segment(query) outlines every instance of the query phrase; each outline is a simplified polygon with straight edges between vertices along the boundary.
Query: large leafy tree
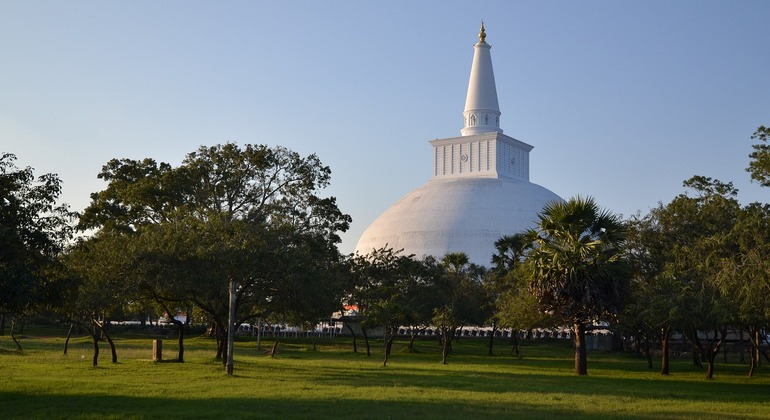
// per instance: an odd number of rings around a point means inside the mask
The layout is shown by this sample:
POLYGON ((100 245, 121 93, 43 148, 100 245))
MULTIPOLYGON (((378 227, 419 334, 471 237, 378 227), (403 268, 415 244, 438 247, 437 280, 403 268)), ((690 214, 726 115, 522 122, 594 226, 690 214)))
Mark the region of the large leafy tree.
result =
POLYGON ((377 327, 382 328, 385 348, 383 365, 386 366, 391 354, 393 341, 401 326, 411 326, 427 323, 434 299, 434 286, 439 267, 433 259, 418 260, 412 255, 404 255, 390 248, 379 248, 366 255, 356 254, 350 261, 356 286, 349 298, 349 303, 354 303, 359 309, 363 329, 377 327))
POLYGON ((70 224, 74 215, 65 204, 58 204, 57 200, 61 192, 61 181, 56 174, 45 174, 35 178, 32 167, 20 168, 15 166, 16 155, 5 153, 0 156, 0 332, 4 325, 4 315, 9 314, 17 316, 22 315, 34 307, 56 297, 56 288, 52 283, 57 277, 52 275, 55 270, 53 265, 71 236, 70 224))
POLYGON ((717 263, 719 268, 716 273, 716 285, 724 296, 725 300, 732 303, 731 308, 734 312, 734 318, 737 325, 747 332, 751 348, 749 360, 749 376, 753 375, 760 363, 763 350, 764 329, 770 324, 770 262, 767 257, 770 253, 770 205, 757 203, 752 203, 742 208, 738 215, 736 222, 729 234, 729 242, 735 243, 736 251, 722 257, 717 263))
POLYGON ((669 338, 679 319, 679 285, 674 274, 668 269, 672 258, 671 251, 690 233, 679 230, 685 227, 673 219, 665 217, 665 207, 661 205, 643 217, 637 216, 627 222, 628 232, 627 253, 629 262, 630 284, 628 300, 619 320, 620 329, 628 336, 633 337, 637 349, 645 352, 648 362, 648 367, 652 369, 652 346, 657 340, 661 346, 661 374, 668 375, 670 368, 669 338))
POLYGON ((239 146, 230 143, 211 147, 202 147, 188 155, 178 168, 149 159, 138 161, 126 159, 109 161, 98 176, 108 182, 107 188, 92 195, 92 203, 84 212, 80 225, 81 229, 97 229, 101 232, 116 232, 135 239, 132 277, 144 292, 175 305, 182 301, 192 301, 216 323, 219 356, 225 361, 225 339, 229 328, 229 295, 231 282, 235 283, 235 314, 233 325, 272 315, 287 320, 313 321, 338 304, 339 293, 332 273, 340 259, 336 246, 340 239, 337 233, 348 228, 350 217, 339 210, 333 197, 319 197, 319 191, 329 185, 331 171, 313 155, 304 157, 285 148, 260 145, 239 146))
POLYGON ((575 348, 575 372, 580 375, 587 374, 585 332, 587 323, 608 319, 621 309, 627 288, 627 266, 623 252, 626 239, 626 228, 617 216, 606 210, 602 210, 592 198, 576 197, 564 202, 557 202, 546 205, 540 215, 537 227, 530 232, 534 241, 532 251, 528 253, 527 262, 531 281, 530 287, 537 297, 541 310, 552 313, 572 325, 575 348))
POLYGON ((746 170, 751 173, 751 178, 757 181, 762 185, 767 187, 770 186, 770 144, 767 144, 767 141, 770 136, 770 127, 760 126, 751 137, 752 140, 758 140, 762 143, 757 143, 752 146, 754 150, 749 156, 751 160, 749 166, 746 170))
POLYGON ((715 358, 724 342, 728 326, 736 324, 734 304, 717 284, 722 267, 722 262, 733 257, 738 250, 736 242, 730 234, 740 214, 740 206, 736 199, 737 191, 732 184, 702 176, 694 176, 684 182, 684 186, 694 193, 694 197, 683 193, 659 211, 657 216, 661 224, 666 226, 675 239, 669 251, 670 259, 666 264, 665 272, 678 286, 677 303, 679 323, 682 331, 694 345, 695 349, 708 362, 707 379, 713 376, 715 358))

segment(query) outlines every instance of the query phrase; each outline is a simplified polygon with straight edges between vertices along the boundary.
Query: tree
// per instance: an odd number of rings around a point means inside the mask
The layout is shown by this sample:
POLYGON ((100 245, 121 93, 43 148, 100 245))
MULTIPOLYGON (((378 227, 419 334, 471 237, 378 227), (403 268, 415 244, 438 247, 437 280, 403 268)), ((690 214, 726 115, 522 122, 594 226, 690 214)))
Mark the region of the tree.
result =
MULTIPOLYGON (((519 334, 521 330, 529 330, 539 327, 553 326, 549 316, 539 310, 534 296, 529 290, 526 272, 523 268, 523 262, 532 244, 531 238, 525 233, 521 232, 516 234, 503 236, 495 242, 497 253, 492 256, 493 270, 489 273, 488 280, 485 284, 490 293, 494 311, 491 321, 493 325, 493 331, 495 326, 507 327, 512 329, 513 352, 519 357, 520 347, 519 334)), ((489 355, 492 355, 492 338, 490 338, 489 355)))
POLYGON ((92 362, 94 367, 98 365, 99 343, 103 337, 109 342, 113 364, 118 362, 117 349, 108 332, 109 318, 121 311, 136 294, 135 288, 136 284, 132 279, 130 263, 131 246, 122 232, 102 232, 87 240, 80 241, 68 251, 65 260, 69 275, 69 286, 64 294, 64 299, 57 309, 69 322, 77 324, 90 331, 94 350, 92 362))
MULTIPOLYGON (((746 170, 751 173, 751 178, 757 181, 763 186, 770 187, 770 144, 762 144, 760 143, 752 145, 754 150, 749 156, 751 160, 749 166, 746 170)), ((766 143, 770 135, 770 127, 760 126, 751 137, 752 140, 756 139, 766 143)))
POLYGON ((575 348, 575 370, 578 375, 587 375, 585 339, 585 328, 587 323, 607 319, 620 312, 627 287, 627 266, 623 253, 626 237, 626 228, 617 216, 608 211, 600 209, 593 199, 578 196, 567 201, 547 204, 540 215, 537 227, 530 232, 534 241, 533 248, 527 256, 530 278, 530 287, 537 297, 541 310, 551 312, 572 325, 575 348))
POLYGON ((770 323, 770 261, 766 258, 770 253, 770 205, 757 203, 752 203, 742 208, 730 233, 730 242, 736 243, 737 251, 726 256, 718 262, 719 267, 716 277, 717 286, 728 302, 733 302, 735 312, 735 320, 742 330, 747 332, 751 348, 749 360, 749 376, 753 376, 761 361, 762 351, 763 331, 770 323))
POLYGON ((440 298, 437 306, 433 310, 432 323, 439 329, 442 346, 442 363, 447 364, 449 355, 452 349, 452 342, 463 325, 481 325, 491 316, 489 302, 489 296, 482 283, 487 271, 482 267, 469 262, 468 256, 464 253, 447 253, 441 260, 444 270, 444 274, 436 279, 436 293, 440 298))
POLYGON ((628 221, 627 252, 630 270, 630 284, 628 300, 619 320, 620 329, 634 338, 637 350, 644 351, 648 362, 648 368, 652 369, 652 343, 659 340, 661 347, 661 374, 666 375, 670 374, 670 334, 681 318, 679 305, 680 287, 676 274, 671 271, 672 252, 690 233, 681 230, 691 228, 677 219, 666 217, 666 208, 661 205, 644 217, 637 216, 628 221))
POLYGON ((677 304, 680 324, 683 333, 693 344, 695 349, 708 363, 706 377, 710 380, 713 376, 715 359, 725 339, 728 327, 736 324, 734 303, 720 289, 718 281, 723 261, 731 258, 737 251, 737 245, 730 235, 740 213, 740 206, 736 199, 737 191, 732 184, 701 176, 695 176, 683 182, 685 187, 695 192, 694 198, 681 193, 659 213, 661 223, 675 233, 676 240, 669 251, 671 256, 664 271, 678 284, 677 304))
POLYGON ((66 204, 56 204, 61 191, 61 181, 56 174, 45 174, 35 179, 32 167, 20 169, 15 166, 16 155, 5 153, 0 156, 0 336, 3 332, 5 321, 5 315, 22 316, 36 306, 56 298, 55 288, 52 282, 56 279, 50 275, 58 258, 71 236, 72 231, 70 224, 74 216, 66 204))
POLYGON ((351 261, 351 265, 356 286, 349 298, 349 303, 355 303, 362 318, 360 322, 364 331, 369 328, 378 327, 382 328, 385 348, 383 366, 387 366, 392 350, 392 344, 401 326, 426 323, 426 312, 431 310, 428 290, 432 291, 435 277, 435 261, 431 258, 422 261, 415 259, 413 255, 401 255, 399 251, 383 247, 365 255, 356 254, 351 261))
POLYGON ((241 323, 277 314, 287 319, 315 321, 320 312, 339 305, 339 287, 328 274, 339 264, 338 232, 348 229, 350 217, 339 210, 333 197, 321 198, 317 193, 329 184, 331 171, 313 155, 304 157, 285 148, 251 144, 244 147, 228 144, 202 148, 187 155, 179 168, 152 160, 110 160, 98 176, 109 183, 105 190, 92 194, 92 202, 81 218, 80 228, 121 232, 139 238, 133 262, 138 280, 144 289, 174 304, 184 300, 193 302, 213 319, 218 343, 217 357, 227 362, 227 333, 241 323), (234 281, 234 322, 229 321, 229 296, 234 281))

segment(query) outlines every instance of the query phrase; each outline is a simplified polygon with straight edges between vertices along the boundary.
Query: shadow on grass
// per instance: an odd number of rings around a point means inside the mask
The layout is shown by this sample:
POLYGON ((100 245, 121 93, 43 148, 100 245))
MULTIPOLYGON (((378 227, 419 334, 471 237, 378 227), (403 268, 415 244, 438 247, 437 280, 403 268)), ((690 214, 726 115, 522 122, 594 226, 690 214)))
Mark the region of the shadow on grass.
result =
MULTIPOLYGON (((554 418, 558 417, 583 418, 596 418, 596 414, 590 415, 560 408, 550 408, 535 404, 471 401, 443 402, 385 401, 374 399, 326 399, 322 400, 285 398, 234 398, 202 399, 156 398, 121 396, 95 396, 61 395, 45 396, 44 400, 17 393, 0 393, 0 402, 4 406, 3 419, 60 418, 62 413, 76 413, 75 418, 208 418, 225 417, 229 419, 244 418, 310 418, 315 419, 334 418, 363 419, 408 418, 432 419, 463 418, 554 418)), ((647 415, 637 418, 651 418, 647 415)))

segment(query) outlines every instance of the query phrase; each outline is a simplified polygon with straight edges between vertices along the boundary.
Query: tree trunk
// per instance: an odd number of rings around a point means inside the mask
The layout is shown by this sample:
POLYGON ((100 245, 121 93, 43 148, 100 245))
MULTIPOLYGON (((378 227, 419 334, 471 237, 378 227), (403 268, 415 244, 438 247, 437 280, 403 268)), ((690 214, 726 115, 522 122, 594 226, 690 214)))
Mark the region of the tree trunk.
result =
POLYGON ((453 332, 454 328, 441 327, 442 347, 442 364, 447 364, 448 356, 451 351, 451 344, 452 338, 454 334, 453 332))
MULTIPOLYGON (((92 323, 95 329, 95 335, 97 328, 100 332, 101 337, 105 337, 108 342, 111 350, 112 363, 118 363, 118 360, 115 346, 113 341, 110 336, 107 332, 106 326, 101 324, 96 320, 92 318, 92 323)), ((99 336, 99 334, 96 335, 99 336)))
POLYGON ((354 353, 357 353, 357 336, 352 328, 349 324, 350 323, 345 322, 344 324, 345 326, 350 332, 353 338, 352 344, 354 353))
POLYGON ((761 345, 760 336, 760 329, 755 327, 750 327, 748 335, 750 344, 750 349, 749 353, 750 365, 749 371, 748 373, 749 377, 752 377, 761 360, 761 356, 759 350, 761 345))
POLYGON ((222 326, 222 322, 214 321, 213 326, 213 333, 216 339, 217 345, 217 353, 215 358, 218 360, 222 360, 223 364, 226 364, 226 349, 227 343, 226 336, 226 332, 222 326))
POLYGON ((277 336, 275 336, 273 345, 271 348, 270 354, 271 358, 274 358, 277 353, 277 349, 279 342, 279 340, 277 336))
POLYGON ((749 377, 753 377, 753 375, 755 371, 757 366, 755 357, 755 353, 752 347, 752 350, 750 356, 750 366, 748 374, 749 377))
POLYGON ((497 324, 494 320, 492 324, 492 329, 491 333, 489 337, 488 348, 488 356, 492 356, 493 354, 494 337, 497 329, 497 324))
POLYGON ((649 338, 646 334, 644 337, 644 352, 647 359, 648 370, 649 369, 653 369, 653 366, 651 350, 651 346, 649 338))
POLYGON ((417 335, 415 330, 414 330, 410 332, 410 337, 407 348, 410 353, 414 352, 414 343, 417 335))
POLYGON ((585 324, 581 321, 575 321, 573 328, 574 332, 575 354, 575 371, 577 375, 587 375, 587 356, 585 344, 585 324))
POLYGON ((6 324, 5 314, 1 313, 0 314, 0 336, 4 336, 5 334, 5 322, 6 324))
POLYGON ((184 326, 188 331, 188 333, 192 325, 193 311, 193 307, 194 306, 190 305, 186 307, 186 317, 185 321, 184 326))
POLYGON ((98 365, 99 347, 99 333, 97 327, 93 325, 91 334, 93 342, 93 351, 94 349, 93 358, 93 367, 97 367, 98 365))
POLYGON ((16 319, 14 317, 11 322, 11 327, 10 331, 12 339, 15 344, 17 348, 17 353, 21 353, 22 352, 22 348, 20 344, 20 338, 17 338, 15 334, 16 319))
POLYGON ((71 323, 70 327, 69 327, 67 335, 65 340, 64 347, 64 355, 66 355, 68 351, 68 344, 72 334, 74 326, 74 323, 71 323))
POLYGON ((367 357, 370 357, 371 356, 369 339, 368 340, 368 335, 365 328, 363 326, 362 329, 362 334, 364 338, 365 342, 366 351, 367 357))
POLYGON ((706 356, 707 368, 706 379, 710 380, 713 379, 714 367, 715 360, 719 353, 720 348, 723 343, 723 340, 726 334, 726 330, 720 331, 722 332, 714 331, 714 335, 713 339, 709 339, 706 344, 704 355, 706 356))
POLYGON ((512 344, 512 354, 514 354, 514 352, 517 357, 520 357, 520 341, 519 332, 516 330, 512 330, 512 336, 511 334, 512 344))
POLYGON ((662 350, 661 361, 661 369, 660 373, 663 375, 670 375, 670 356, 669 345, 670 327, 666 326, 661 329, 661 346, 662 350))
POLYGON ((178 330, 178 344, 179 348, 178 353, 177 362, 182 363, 184 362, 184 342, 185 324, 175 319, 173 321, 178 330))
POLYGON ((703 352, 703 347, 698 336, 698 332, 693 330, 687 332, 688 337, 692 343, 692 358, 693 364, 697 367, 702 368, 701 357, 700 357, 703 352))
POLYGON ((384 358, 383 367, 387 367, 388 360, 391 353, 393 340, 395 336, 394 331, 392 327, 385 327, 385 337, 384 335, 385 342, 385 354, 384 358))
POLYGON ((233 353, 235 353, 235 331, 238 325, 235 320, 236 306, 235 308, 236 300, 235 279, 230 279, 230 302, 227 320, 227 356, 225 359, 225 371, 229 375, 233 375, 233 353))

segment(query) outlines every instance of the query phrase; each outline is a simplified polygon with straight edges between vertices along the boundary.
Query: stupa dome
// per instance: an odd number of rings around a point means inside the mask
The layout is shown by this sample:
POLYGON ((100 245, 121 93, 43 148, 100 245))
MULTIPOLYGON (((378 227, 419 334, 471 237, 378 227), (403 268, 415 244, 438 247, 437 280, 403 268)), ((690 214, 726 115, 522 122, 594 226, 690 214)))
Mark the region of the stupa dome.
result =
POLYGON ((537 220, 537 215, 546 203, 562 199, 554 193, 536 184, 520 180, 501 178, 455 178, 451 179, 433 179, 406 195, 377 218, 363 233, 356 247, 357 252, 364 254, 386 245, 397 250, 403 248, 406 254, 414 254, 418 257, 432 255, 439 258, 450 252, 466 252, 471 262, 489 267, 491 258, 495 251, 494 242, 504 235, 510 235, 534 226, 537 220))

